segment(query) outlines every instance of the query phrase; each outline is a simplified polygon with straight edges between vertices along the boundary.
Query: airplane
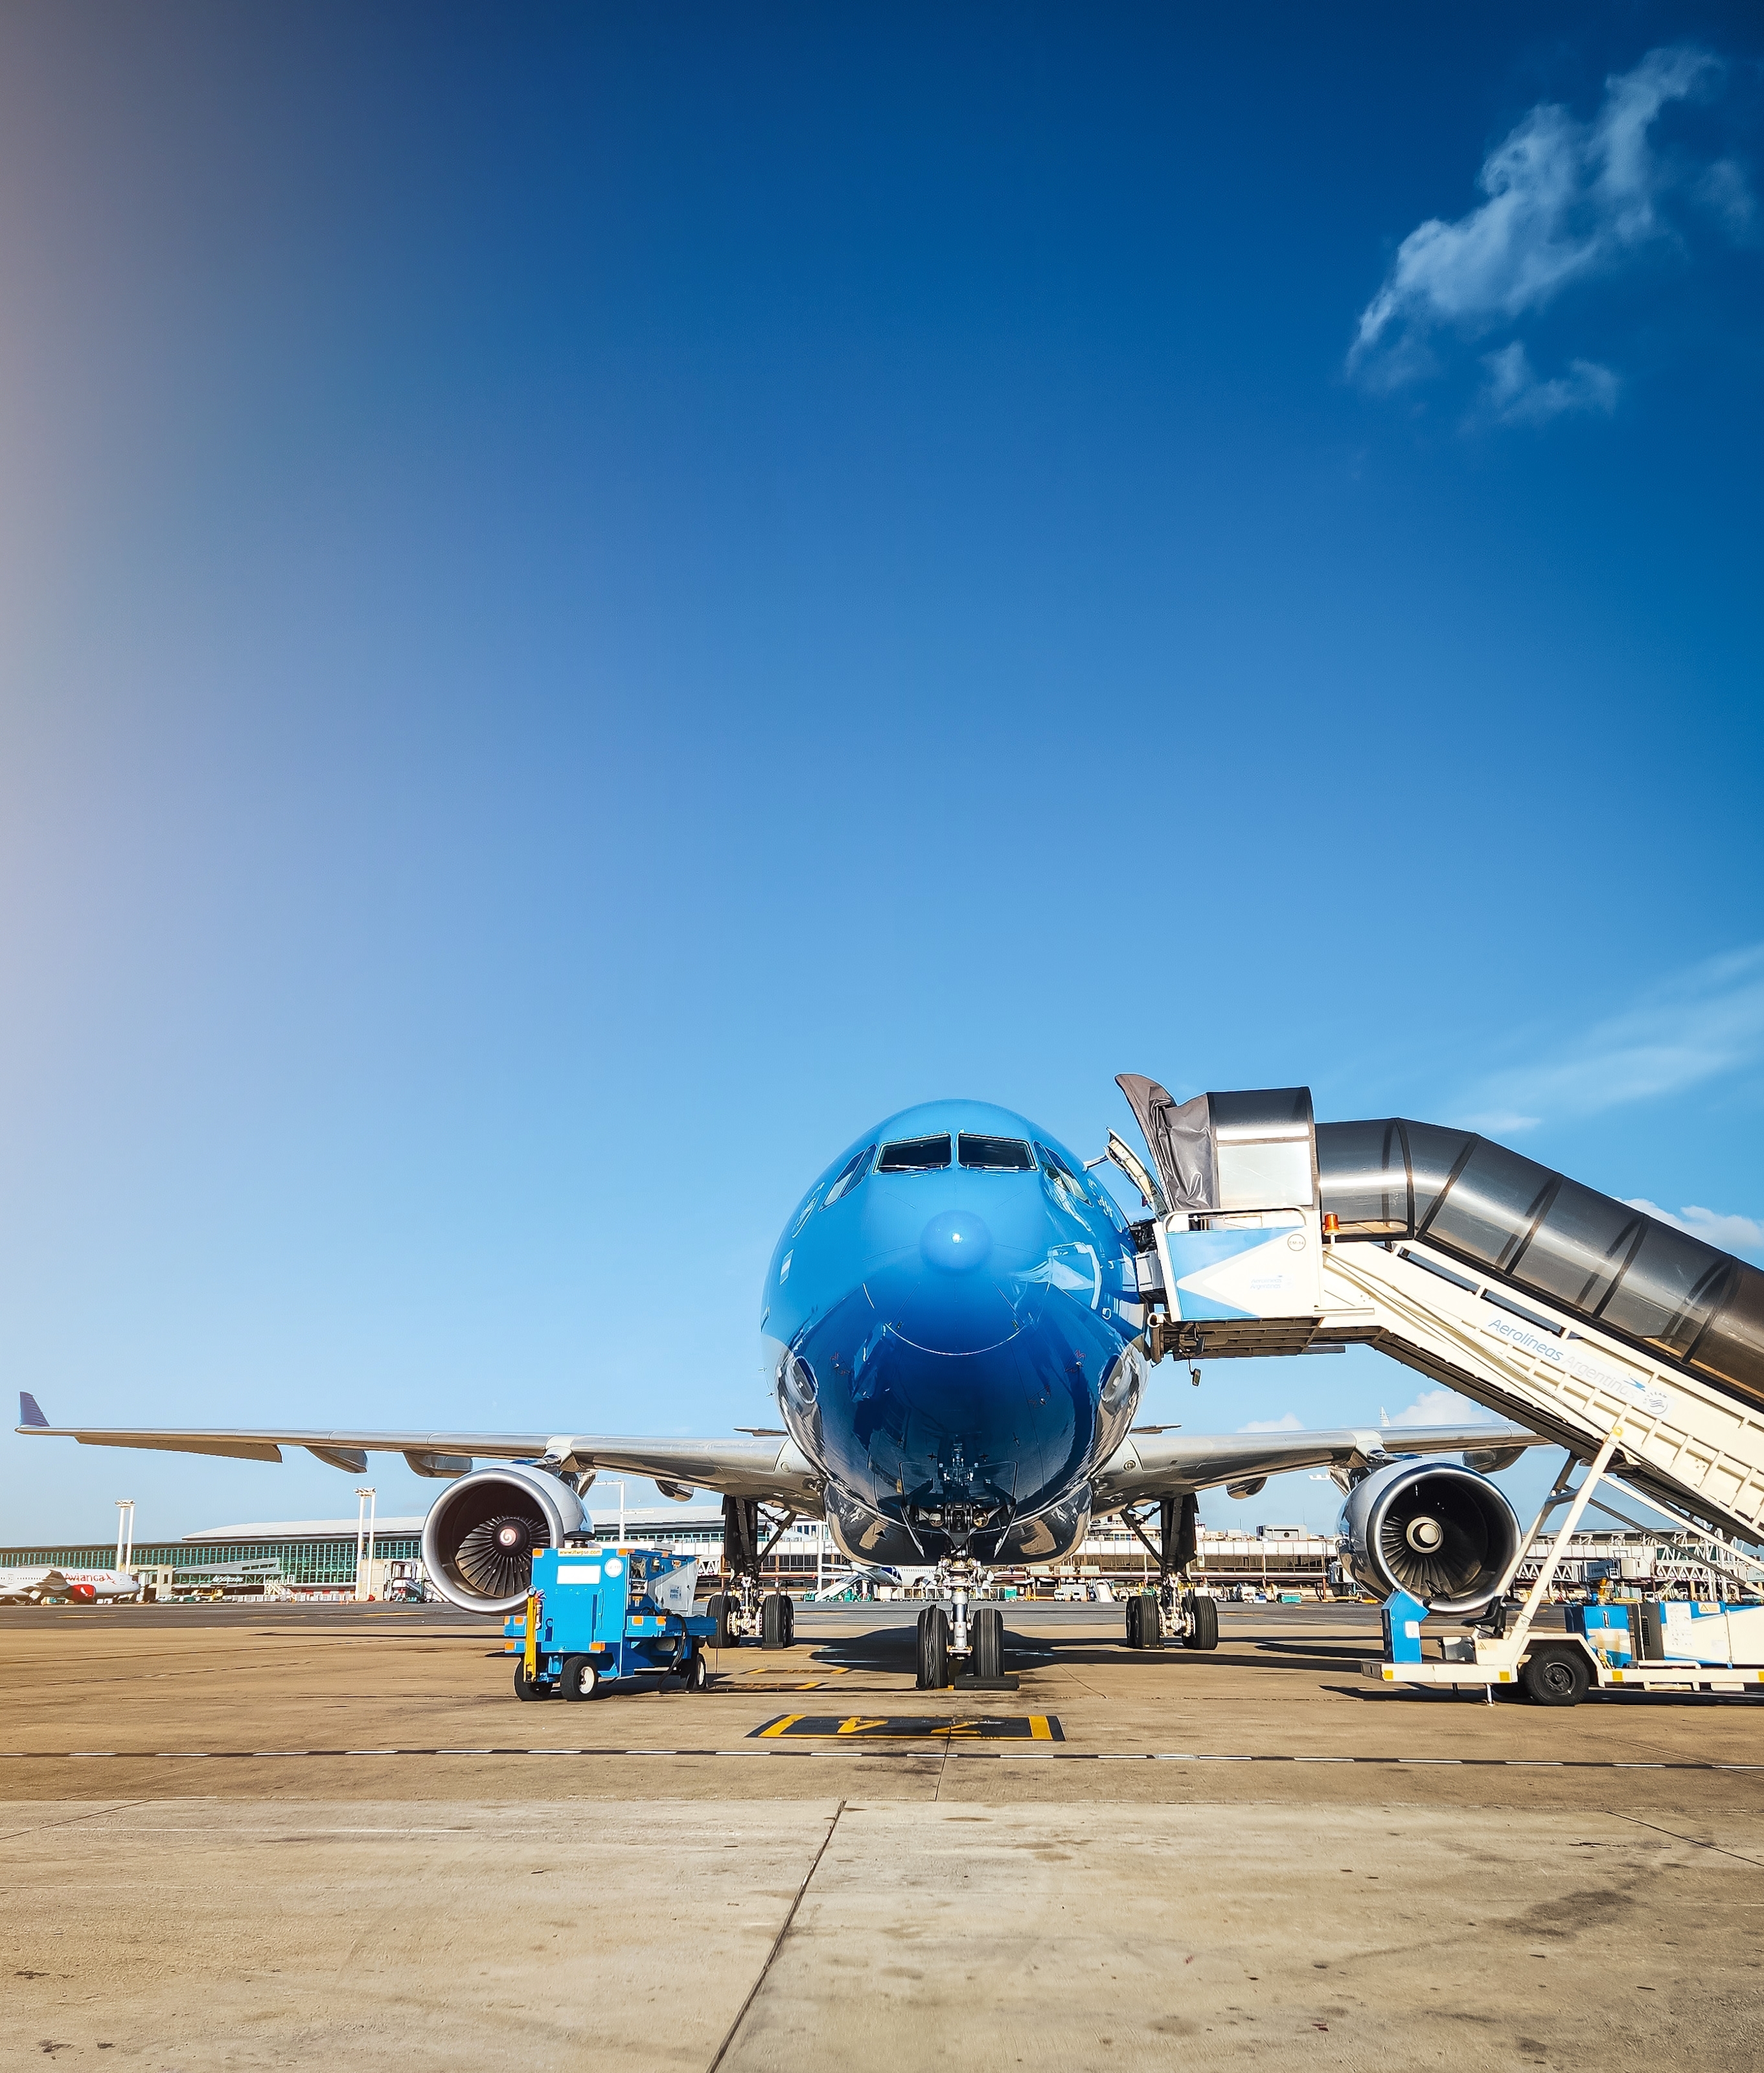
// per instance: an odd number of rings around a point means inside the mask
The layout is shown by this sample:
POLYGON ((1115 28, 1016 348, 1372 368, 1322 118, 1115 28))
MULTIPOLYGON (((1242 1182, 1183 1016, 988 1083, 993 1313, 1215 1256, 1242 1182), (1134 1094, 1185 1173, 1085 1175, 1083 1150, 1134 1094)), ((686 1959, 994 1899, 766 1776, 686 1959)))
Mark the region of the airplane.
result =
POLYGON ((124 1571, 51 1567, 0 1567, 0 1603, 66 1601, 89 1603, 139 1597, 142 1588, 140 1580, 124 1571))
MULTIPOLYGON (((1425 1498, 1417 1457, 1460 1452, 1465 1465, 1435 1473, 1482 1486, 1484 1515, 1513 1522, 1505 1497, 1478 1472, 1508 1467, 1539 1436, 1500 1425, 1193 1435, 1134 1423, 1152 1361, 1175 1350, 1160 1303, 1151 1222, 1127 1218, 1087 1164, 1026 1115, 979 1101, 950 1099, 909 1107, 863 1132, 833 1159, 800 1200, 777 1241, 761 1292, 761 1358, 783 1424, 703 1440, 532 1432, 56 1427, 26 1395, 18 1431, 29 1436, 277 1461, 291 1445, 358 1475, 370 1451, 399 1452, 418 1475, 447 1481, 425 1519, 422 1549, 430 1578, 455 1606, 503 1615, 525 1603, 535 1550, 585 1531, 582 1499, 599 1472, 641 1474, 682 1502, 702 1487, 723 1494, 727 1589, 711 1601, 719 1642, 789 1645, 794 1611, 787 1595, 762 1590, 762 1563, 794 1518, 823 1517, 840 1551, 860 1568, 929 1568, 936 1587, 917 1623, 920 1687, 942 1689, 960 1672, 983 1686, 1004 1679, 1002 1613, 980 1600, 995 1568, 1069 1560, 1098 1514, 1121 1513, 1160 1563, 1157 1592, 1128 1601, 1129 1645, 1217 1646, 1216 1602, 1190 1585, 1200 1490, 1218 1486, 1251 1496, 1270 1475, 1321 1466, 1347 1494, 1371 1477, 1405 1477, 1425 1498), (769 1541, 762 1506, 784 1515, 769 1541), (1144 1530, 1156 1508, 1158 1544, 1144 1530)), ((1182 1197, 1185 1115, 1154 1082, 1120 1078, 1152 1151, 1156 1174, 1111 1131, 1107 1153, 1153 1214, 1182 1197)), ((1196 1098, 1301 1116, 1309 1132, 1310 1095, 1303 1089, 1196 1098)), ((1490 1596, 1496 1563, 1482 1561, 1451 1609, 1490 1596)), ((1516 1546, 1516 1521, 1495 1535, 1516 1546)), ((1304 1183, 1315 1202, 1314 1154, 1304 1183)))

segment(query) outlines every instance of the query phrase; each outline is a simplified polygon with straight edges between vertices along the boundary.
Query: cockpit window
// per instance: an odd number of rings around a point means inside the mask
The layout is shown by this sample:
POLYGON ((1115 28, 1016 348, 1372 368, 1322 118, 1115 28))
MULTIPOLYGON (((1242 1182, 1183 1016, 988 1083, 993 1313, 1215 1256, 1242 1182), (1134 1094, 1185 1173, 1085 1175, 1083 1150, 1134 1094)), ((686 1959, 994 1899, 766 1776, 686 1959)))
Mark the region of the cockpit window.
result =
POLYGON ((1038 1142, 1035 1149, 1055 1193, 1073 1208, 1089 1207, 1089 1198, 1082 1182, 1061 1157, 1045 1145, 1038 1142))
POLYGON ((877 1162, 877 1172, 910 1172, 946 1168, 950 1164, 951 1144, 950 1135, 946 1134, 900 1141, 884 1146, 877 1162))
POLYGON ((852 1191, 866 1176, 876 1148, 873 1144, 865 1148, 853 1157, 841 1171, 827 1190, 822 1206, 830 1206, 852 1191))
POLYGON ((958 1137, 958 1162, 962 1168, 1008 1171, 1032 1171, 1033 1163, 1028 1143, 1020 1140, 963 1132, 958 1137))

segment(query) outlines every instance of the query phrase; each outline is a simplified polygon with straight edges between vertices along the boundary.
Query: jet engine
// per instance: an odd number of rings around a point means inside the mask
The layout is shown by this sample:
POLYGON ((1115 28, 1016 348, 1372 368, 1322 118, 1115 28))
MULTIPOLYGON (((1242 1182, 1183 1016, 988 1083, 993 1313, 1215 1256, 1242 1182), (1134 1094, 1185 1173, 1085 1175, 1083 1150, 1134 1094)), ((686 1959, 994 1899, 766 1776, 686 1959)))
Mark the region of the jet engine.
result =
POLYGON ((1508 1500, 1495 1484, 1466 1467, 1410 1457, 1394 1462, 1364 1477, 1349 1492, 1341 1519, 1344 1563, 1360 1585, 1383 1598, 1400 1588, 1439 1613, 1459 1616, 1482 1610, 1493 1601, 1519 1551, 1521 1529, 1508 1500))
POLYGON ((522 1605, 530 1587, 534 1553, 558 1544, 583 1526, 583 1508, 571 1486, 549 1472, 533 1466, 498 1464, 459 1477, 438 1498, 426 1517, 422 1539, 422 1556, 430 1578, 448 1601, 466 1610, 488 1614, 507 1613, 522 1605))

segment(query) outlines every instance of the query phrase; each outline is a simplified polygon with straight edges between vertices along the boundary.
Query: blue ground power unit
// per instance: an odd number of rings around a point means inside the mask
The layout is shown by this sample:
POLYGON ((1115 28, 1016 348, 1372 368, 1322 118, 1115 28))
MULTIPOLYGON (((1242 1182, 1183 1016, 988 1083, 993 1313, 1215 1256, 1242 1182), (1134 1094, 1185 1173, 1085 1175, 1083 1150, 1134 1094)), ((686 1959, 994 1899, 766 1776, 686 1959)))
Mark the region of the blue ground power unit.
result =
POLYGON ((514 1682, 517 1698, 536 1700, 558 1693, 569 1700, 587 1700, 620 1680, 673 1677, 689 1690, 703 1690, 709 1678, 706 1651, 715 1635, 715 1621, 693 1611, 698 1558, 587 1542, 536 1552, 525 1610, 509 1618, 504 1631, 517 1657, 514 1682))

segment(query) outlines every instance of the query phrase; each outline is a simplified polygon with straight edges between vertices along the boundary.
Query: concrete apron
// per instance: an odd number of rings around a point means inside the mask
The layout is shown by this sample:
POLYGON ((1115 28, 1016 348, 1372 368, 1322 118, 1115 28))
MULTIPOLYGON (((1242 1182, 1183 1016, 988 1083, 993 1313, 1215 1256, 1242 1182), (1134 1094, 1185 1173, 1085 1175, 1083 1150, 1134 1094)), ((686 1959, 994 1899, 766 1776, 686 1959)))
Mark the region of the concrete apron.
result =
POLYGON ((686 2068, 968 2069, 1362 2066, 1754 2067, 1764 1905, 1764 1818, 1733 1811, 1672 1830, 1619 1815, 1385 1804, 918 1803, 831 1798, 752 1802, 160 1801, 13 1803, 0 1817, 13 1955, 0 2022, 0 2061, 178 2069, 336 2067, 686 2068))

